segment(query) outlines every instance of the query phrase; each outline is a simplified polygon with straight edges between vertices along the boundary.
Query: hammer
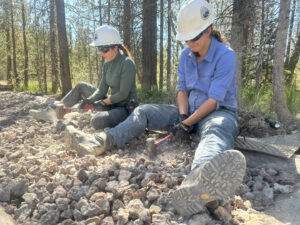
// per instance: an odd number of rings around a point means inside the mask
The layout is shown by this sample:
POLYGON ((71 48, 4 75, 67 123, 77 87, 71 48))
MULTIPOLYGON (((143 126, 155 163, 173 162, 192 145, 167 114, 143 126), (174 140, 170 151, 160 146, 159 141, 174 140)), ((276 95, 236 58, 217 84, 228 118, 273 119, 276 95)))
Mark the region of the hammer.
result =
POLYGON ((146 143, 147 141, 147 151, 150 157, 154 157, 156 154, 157 147, 158 147, 162 144, 168 141, 172 138, 172 135, 170 134, 165 137, 155 142, 154 139, 155 138, 147 138, 146 143))
MULTIPOLYGON (((64 116, 66 114, 71 112, 75 112, 81 110, 78 108, 65 107, 64 104, 57 104, 56 109, 56 116, 58 119, 62 119, 64 116)), ((83 109, 87 110, 92 109, 93 109, 93 105, 85 105, 83 109)))

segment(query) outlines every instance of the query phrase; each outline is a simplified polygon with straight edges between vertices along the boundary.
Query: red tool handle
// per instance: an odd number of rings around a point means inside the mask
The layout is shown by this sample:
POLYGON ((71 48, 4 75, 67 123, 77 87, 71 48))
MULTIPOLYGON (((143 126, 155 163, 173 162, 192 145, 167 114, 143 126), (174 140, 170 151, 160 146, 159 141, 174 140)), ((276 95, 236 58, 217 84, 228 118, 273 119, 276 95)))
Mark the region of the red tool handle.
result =
POLYGON ((84 109, 89 109, 87 110, 92 109, 93 109, 93 105, 86 105, 85 104, 84 109))
POLYGON ((170 133, 169 135, 155 142, 155 144, 157 147, 161 145, 163 143, 171 139, 172 135, 170 133))

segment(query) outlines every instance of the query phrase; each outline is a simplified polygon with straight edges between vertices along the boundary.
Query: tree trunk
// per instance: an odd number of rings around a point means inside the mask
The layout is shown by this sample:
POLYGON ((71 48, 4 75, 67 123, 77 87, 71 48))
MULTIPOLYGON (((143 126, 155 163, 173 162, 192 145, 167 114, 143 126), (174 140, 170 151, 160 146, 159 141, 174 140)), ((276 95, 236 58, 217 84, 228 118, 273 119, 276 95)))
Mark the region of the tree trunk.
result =
POLYGON ((47 94, 47 70, 46 55, 46 43, 45 26, 43 21, 43 65, 44 63, 43 68, 43 73, 44 89, 44 93, 47 94))
POLYGON ((260 81, 260 77, 261 73, 262 63, 264 59, 264 43, 265 33, 264 35, 265 27, 265 0, 262 0, 261 2, 262 6, 261 17, 261 22, 260 39, 259 52, 258 56, 258 60, 256 66, 256 82, 255 87, 256 85, 256 89, 258 92, 260 81))
POLYGON ((110 16, 111 12, 111 2, 112 1, 108 0, 108 3, 107 16, 108 14, 107 19, 107 24, 109 24, 110 26, 111 20, 111 14, 110 16))
POLYGON ((293 6, 291 12, 291 18, 290 22, 288 38, 288 43, 286 57, 286 61, 285 63, 286 65, 289 64, 290 52, 292 38, 293 28, 294 22, 295 12, 296 4, 296 0, 293 0, 293 6))
POLYGON ((58 81, 59 83, 58 74, 58 65, 57 56, 56 41, 55 22, 55 0, 50 0, 50 13, 49 17, 50 25, 50 38, 49 36, 50 41, 50 45, 51 65, 51 73, 52 89, 52 93, 56 93, 58 89, 58 81))
POLYGON ((237 71, 236 76, 237 92, 236 96, 239 108, 244 108, 242 100, 242 81, 243 63, 246 53, 248 43, 248 39, 249 35, 252 31, 253 26, 251 17, 249 20, 250 15, 254 12, 250 12, 252 9, 254 4, 254 0, 234 0, 233 5, 232 27, 231 34, 232 34, 231 39, 231 45, 235 51, 237 60, 237 71))
POLYGON ((280 6, 278 22, 274 51, 273 77, 274 102, 275 110, 279 121, 285 124, 289 122, 291 118, 291 116, 287 106, 286 98, 284 81, 283 77, 284 63, 284 56, 286 44, 287 34, 288 28, 289 16, 290 0, 280 0, 280 6))
POLYGON ((22 21, 23 35, 24 53, 24 84, 25 88, 28 88, 28 49, 27 45, 26 30, 26 26, 25 11, 24 0, 21 0, 22 10, 22 21))
POLYGON ((12 39, 13 55, 13 72, 15 80, 16 86, 18 87, 20 82, 17 71, 16 54, 16 42, 15 38, 14 23, 14 17, 13 13, 14 9, 13 5, 13 1, 11 0, 11 23, 12 39))
POLYGON ((60 70, 62 86, 62 96, 65 96, 72 88, 72 86, 70 74, 69 59, 68 48, 68 44, 66 31, 65 18, 65 11, 64 0, 55 0, 57 16, 57 25, 58 33, 59 45, 60 65, 60 70))
POLYGON ((103 19, 102 18, 102 4, 101 0, 98 1, 99 7, 99 24, 101 27, 103 19))
POLYGON ((288 70, 290 70, 292 75, 293 75, 297 64, 299 62, 300 50, 300 33, 299 31, 297 41, 292 55, 289 61, 288 70))
POLYGON ((157 89, 156 78, 157 55, 156 40, 156 33, 157 29, 156 25, 157 3, 156 1, 148 0, 143 0, 143 14, 142 37, 142 65, 143 71, 142 82, 141 82, 143 90, 148 91, 152 89, 152 88, 157 89))
POLYGON ((11 56, 11 46, 10 35, 9 20, 8 11, 6 7, 5 11, 6 25, 5 23, 6 37, 6 47, 7 55, 6 59, 7 63, 6 72, 6 77, 8 84, 11 84, 12 82, 12 68, 11 61, 12 63, 11 56))
POLYGON ((171 0, 168 0, 168 24, 168 39, 167 44, 168 42, 167 49, 167 91, 171 90, 170 89, 171 83, 170 79, 171 75, 171 37, 171 19, 172 21, 171 14, 171 0))
POLYGON ((124 45, 128 47, 130 50, 131 44, 130 46, 131 34, 131 5, 130 0, 124 0, 123 20, 123 35, 124 45))
POLYGON ((163 77, 164 59, 164 55, 163 40, 164 22, 164 0, 160 0, 160 67, 159 84, 159 89, 162 90, 163 90, 163 77))

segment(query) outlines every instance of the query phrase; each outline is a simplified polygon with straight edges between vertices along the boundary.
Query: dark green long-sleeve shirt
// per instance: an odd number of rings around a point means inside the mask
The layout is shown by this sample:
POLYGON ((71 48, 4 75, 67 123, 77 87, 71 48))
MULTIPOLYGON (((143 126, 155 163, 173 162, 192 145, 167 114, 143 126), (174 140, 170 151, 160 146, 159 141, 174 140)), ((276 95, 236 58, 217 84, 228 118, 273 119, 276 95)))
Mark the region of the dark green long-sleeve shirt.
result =
POLYGON ((133 99, 137 101, 136 82, 136 68, 134 62, 130 58, 125 55, 118 53, 114 59, 109 62, 105 62, 102 68, 102 78, 99 86, 95 93, 87 99, 95 101, 102 99, 106 96, 109 88, 111 89, 110 94, 110 101, 114 104, 118 103, 121 104, 126 103, 133 99))

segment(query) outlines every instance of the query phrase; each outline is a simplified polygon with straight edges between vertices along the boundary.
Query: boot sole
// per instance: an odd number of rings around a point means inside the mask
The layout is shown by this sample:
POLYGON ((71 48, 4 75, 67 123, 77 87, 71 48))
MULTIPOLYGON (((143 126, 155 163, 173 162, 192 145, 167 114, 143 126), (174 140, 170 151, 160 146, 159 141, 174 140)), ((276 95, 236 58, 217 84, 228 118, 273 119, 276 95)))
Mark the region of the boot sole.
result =
POLYGON ((172 193, 170 195, 172 205, 177 211, 177 212, 183 216, 189 216, 203 211, 206 203, 216 199, 226 201, 231 197, 242 182, 246 168, 246 164, 245 157, 239 151, 233 150, 228 150, 217 155, 201 167, 197 168, 195 172, 199 173, 199 176, 193 184, 181 187, 172 193))

